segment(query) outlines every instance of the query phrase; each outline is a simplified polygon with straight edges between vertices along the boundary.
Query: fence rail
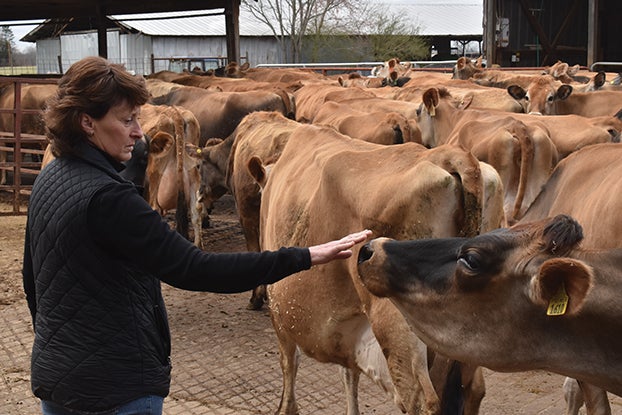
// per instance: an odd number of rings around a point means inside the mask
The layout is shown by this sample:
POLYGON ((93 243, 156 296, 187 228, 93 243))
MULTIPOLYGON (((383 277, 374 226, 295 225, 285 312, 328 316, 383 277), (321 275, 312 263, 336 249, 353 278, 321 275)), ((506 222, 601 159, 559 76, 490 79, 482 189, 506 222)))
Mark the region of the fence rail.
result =
POLYGON ((7 212, 1 210, 0 215, 17 215, 27 213, 22 209, 23 195, 29 196, 32 189, 32 183, 41 170, 41 161, 47 141, 46 137, 42 135, 24 133, 22 127, 23 114, 41 114, 41 109, 23 109, 21 102, 22 95, 21 91, 24 84, 35 84, 56 83, 55 79, 43 79, 16 77, 2 77, 2 83, 8 88, 8 84, 12 84, 14 100, 12 108, 0 108, 0 116, 4 122, 2 128, 10 131, 0 131, 0 192, 9 192, 12 196, 12 210, 7 212))

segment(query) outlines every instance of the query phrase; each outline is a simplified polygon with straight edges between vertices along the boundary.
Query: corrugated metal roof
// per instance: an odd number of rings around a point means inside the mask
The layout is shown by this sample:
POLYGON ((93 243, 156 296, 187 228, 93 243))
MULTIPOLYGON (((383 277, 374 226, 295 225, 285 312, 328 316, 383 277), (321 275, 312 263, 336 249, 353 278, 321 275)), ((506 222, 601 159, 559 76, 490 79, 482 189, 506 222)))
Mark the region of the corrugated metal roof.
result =
MULTIPOLYGON (((397 11, 408 15, 414 26, 420 27, 419 34, 425 36, 454 35, 483 35, 483 6, 482 1, 471 0, 467 2, 458 0, 442 0, 434 2, 432 0, 414 1, 401 0, 386 4, 393 13, 397 11)), ((222 15, 213 15, 223 10, 206 10, 185 12, 114 16, 112 18, 118 20, 123 24, 148 35, 159 36, 225 36, 226 32, 224 19, 222 15), (136 18, 154 18, 163 16, 179 16, 162 20, 132 20, 136 18), (194 17, 178 17, 180 16, 196 16, 194 17)), ((272 32, 269 27, 255 18, 241 6, 239 21, 240 36, 271 36, 272 32)))
MULTIPOLYGON (((414 26, 419 28, 419 34, 423 36, 431 36, 452 35, 459 36, 483 34, 483 7, 482 0, 385 0, 385 4, 392 13, 399 13, 407 15, 414 26)), ((224 9, 213 9, 208 10, 108 16, 111 20, 116 20, 118 24, 151 36, 226 36, 225 20, 223 15, 224 9)), ((239 26, 240 36, 273 36, 270 28, 264 23, 259 21, 241 6, 239 20, 239 26)), ((49 26, 53 20, 42 23, 23 38, 31 41, 51 35, 43 28, 49 26)))

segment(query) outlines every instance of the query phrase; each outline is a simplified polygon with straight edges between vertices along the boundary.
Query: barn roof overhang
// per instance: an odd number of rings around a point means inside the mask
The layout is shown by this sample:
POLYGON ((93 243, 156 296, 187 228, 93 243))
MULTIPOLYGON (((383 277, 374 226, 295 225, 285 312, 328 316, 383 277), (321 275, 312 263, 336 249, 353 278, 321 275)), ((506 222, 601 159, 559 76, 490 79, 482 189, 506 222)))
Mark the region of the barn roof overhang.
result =
POLYGON ((54 0, 50 1, 32 0, 0 0, 0 8, 3 20, 11 21, 62 18, 73 17, 94 17, 98 15, 116 15, 146 13, 169 12, 187 10, 203 10, 229 7, 233 0, 205 0, 201 1, 193 0, 150 0, 145 2, 139 1, 117 0, 54 0))
POLYGON ((98 30, 98 46, 100 55, 107 57, 106 29, 111 25, 106 16, 117 15, 186 11, 217 9, 224 9, 227 41, 227 53, 229 61, 239 61, 239 9, 241 0, 159 0, 139 1, 117 0, 18 0, 0 0, 0 8, 3 21, 19 21, 43 19, 48 19, 88 18, 94 20, 98 30))

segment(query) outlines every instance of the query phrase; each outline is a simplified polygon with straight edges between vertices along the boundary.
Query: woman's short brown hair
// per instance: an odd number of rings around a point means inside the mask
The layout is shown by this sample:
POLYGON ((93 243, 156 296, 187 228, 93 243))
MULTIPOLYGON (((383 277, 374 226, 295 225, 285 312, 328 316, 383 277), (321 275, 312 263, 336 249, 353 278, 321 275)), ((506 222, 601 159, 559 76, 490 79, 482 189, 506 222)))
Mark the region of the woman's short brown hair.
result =
POLYGON ((82 114, 86 114, 96 119, 102 119, 112 107, 125 102, 131 106, 140 106, 146 103, 150 96, 143 77, 134 75, 128 72, 123 65, 111 63, 102 57, 93 56, 84 58, 73 64, 59 81, 57 93, 48 101, 43 115, 45 123, 47 135, 52 145, 52 152, 57 157, 74 153, 77 144, 88 138, 81 125, 80 119, 82 114))

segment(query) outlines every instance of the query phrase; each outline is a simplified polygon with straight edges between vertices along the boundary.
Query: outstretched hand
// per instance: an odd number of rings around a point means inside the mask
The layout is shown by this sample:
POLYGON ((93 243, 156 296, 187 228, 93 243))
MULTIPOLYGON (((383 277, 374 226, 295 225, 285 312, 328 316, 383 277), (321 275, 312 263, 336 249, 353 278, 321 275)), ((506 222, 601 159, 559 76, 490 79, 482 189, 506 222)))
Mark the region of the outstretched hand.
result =
POLYGON ((350 234, 338 240, 331 241, 323 244, 309 247, 312 265, 324 264, 336 259, 344 259, 349 258, 352 254, 351 248, 356 244, 360 243, 366 240, 372 233, 370 230, 365 230, 350 234))

